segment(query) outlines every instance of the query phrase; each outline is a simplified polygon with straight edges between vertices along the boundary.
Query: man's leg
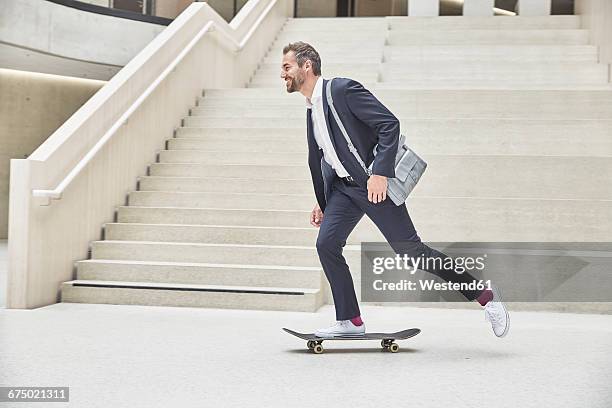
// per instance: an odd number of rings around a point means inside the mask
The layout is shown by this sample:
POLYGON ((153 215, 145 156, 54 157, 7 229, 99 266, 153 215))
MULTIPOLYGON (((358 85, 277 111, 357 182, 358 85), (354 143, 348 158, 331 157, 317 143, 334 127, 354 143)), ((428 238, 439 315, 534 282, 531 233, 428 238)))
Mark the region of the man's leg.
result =
POLYGON ((336 188, 337 184, 342 182, 336 178, 335 184, 325 209, 316 244, 321 264, 331 287, 336 311, 336 320, 348 320, 360 316, 360 312, 350 271, 345 259, 342 254, 348 236, 362 217, 364 213, 351 199, 348 195, 336 188))
MULTIPOLYGON (((439 258, 440 261, 432 262, 421 269, 433 274, 448 282, 473 282, 477 278, 466 272, 460 273, 441 267, 449 256, 422 243, 411 220, 405 205, 396 206, 389 198, 380 203, 375 204, 368 201, 367 196, 367 191, 361 187, 347 187, 347 192, 353 198, 355 202, 377 226, 396 253, 402 255, 406 254, 410 257, 439 258)), ((485 290, 464 291, 460 291, 467 300, 476 300, 485 290)))

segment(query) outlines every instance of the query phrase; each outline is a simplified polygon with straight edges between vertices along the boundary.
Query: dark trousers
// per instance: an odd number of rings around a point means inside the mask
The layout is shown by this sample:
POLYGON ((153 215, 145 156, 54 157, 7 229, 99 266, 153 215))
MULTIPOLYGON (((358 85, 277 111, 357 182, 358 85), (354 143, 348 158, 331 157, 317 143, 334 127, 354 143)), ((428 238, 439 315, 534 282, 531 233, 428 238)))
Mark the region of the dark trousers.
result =
MULTIPOLYGON (((368 201, 367 189, 355 184, 348 184, 336 176, 333 183, 331 193, 328 198, 316 245, 321 264, 331 287, 336 313, 336 320, 347 320, 360 315, 359 308, 350 271, 342 252, 350 233, 365 214, 371 219, 397 254, 415 257, 421 256, 446 259, 448 256, 422 243, 411 220, 405 205, 396 206, 388 197, 381 203, 374 204, 368 201)), ((439 262, 432 262, 432 268, 424 270, 450 282, 471 282, 476 279, 467 272, 459 273, 452 270, 439 268, 439 262)), ((461 291, 467 300, 475 300, 483 291, 461 291)))

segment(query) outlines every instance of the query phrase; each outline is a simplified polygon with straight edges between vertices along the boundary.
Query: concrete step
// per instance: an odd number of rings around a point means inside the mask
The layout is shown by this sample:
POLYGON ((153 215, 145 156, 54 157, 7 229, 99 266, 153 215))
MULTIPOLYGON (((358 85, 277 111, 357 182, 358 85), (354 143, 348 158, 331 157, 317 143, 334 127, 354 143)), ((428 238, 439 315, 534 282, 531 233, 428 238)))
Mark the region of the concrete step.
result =
POLYGON ((510 71, 526 75, 543 76, 543 72, 548 71, 550 75, 568 74, 585 75, 607 75, 608 66, 604 64, 576 62, 567 62, 552 64, 548 62, 490 62, 470 61, 466 62, 452 61, 447 63, 441 62, 424 63, 418 62, 392 62, 380 64, 380 72, 383 77, 395 75, 410 76, 430 76, 434 77, 440 75, 481 75, 485 74, 496 75, 503 75, 510 71))
MULTIPOLYGON (((345 77, 352 78, 362 83, 375 83, 380 80, 378 70, 367 73, 356 72, 344 69, 346 70, 328 71, 327 69, 324 73, 330 77, 345 77)), ((268 86, 275 86, 279 84, 285 87, 285 82, 280 77, 278 73, 260 74, 258 73, 252 77, 251 81, 249 84, 250 87, 255 87, 268 86)))
MULTIPOLYGON (((605 176, 598 180, 592 178, 592 174, 612 175, 612 163, 609 157, 525 156, 502 155, 498 156, 437 155, 421 154, 428 163, 428 168, 422 182, 413 192, 414 197, 425 196, 499 197, 514 198, 570 199, 612 199, 612 185, 605 176)), ((266 178, 257 179, 247 173, 240 178, 198 177, 166 177, 152 176, 139 178, 141 191, 189 192, 228 193, 305 194, 313 193, 310 178, 294 179, 283 179, 283 175, 277 173, 276 179, 266 178)))
MULTIPOLYGON (((363 78, 374 76, 373 82, 377 79, 375 76, 379 72, 380 62, 366 62, 359 65, 351 66, 350 64, 334 62, 324 64, 325 78, 330 77, 343 76, 348 77, 359 76, 363 78)), ((263 77, 280 78, 281 68, 280 63, 263 63, 257 70, 254 77, 258 78, 263 77)))
POLYGON ((451 81, 455 83, 472 83, 476 84, 505 82, 529 84, 568 84, 581 85, 608 84, 609 80, 608 66, 600 64, 592 64, 572 67, 563 65, 544 67, 545 66, 517 67, 510 65, 504 67, 500 66, 495 69, 488 70, 486 66, 481 66, 476 64, 470 67, 457 66, 456 69, 449 66, 427 67, 416 67, 412 70, 395 70, 383 71, 379 77, 382 82, 408 83, 423 82, 429 83, 451 81))
MULTIPOLYGON (((479 83, 475 82, 467 83, 460 83, 456 81, 447 80, 445 81, 433 81, 420 83, 416 82, 406 83, 390 83, 386 82, 364 83, 362 85, 371 91, 384 90, 445 90, 449 91, 466 90, 512 90, 516 91, 521 90, 531 90, 538 91, 553 90, 576 91, 612 91, 612 83, 592 84, 565 84, 561 83, 549 84, 523 82, 517 81, 518 82, 479 83)), ((256 92, 269 96, 284 95, 294 99, 304 97, 298 93, 288 94, 284 86, 273 83, 267 84, 263 83, 247 88, 240 88, 255 91, 246 98, 255 98, 256 92)), ((233 98, 236 94, 233 95, 229 94, 227 98, 233 98)), ((292 99, 287 99, 292 103, 292 99)))
POLYGON ((167 140, 167 148, 173 150, 217 150, 254 152, 278 151, 280 150, 292 152, 307 152, 307 147, 304 135, 294 131, 290 134, 285 136, 254 136, 248 135, 234 136, 230 141, 224 136, 190 137, 175 138, 167 140))
POLYGON ((273 50, 282 50, 288 44, 292 42, 300 41, 308 43, 317 49, 325 49, 333 47, 343 48, 352 44, 358 43, 362 45, 364 49, 379 47, 384 45, 387 33, 386 30, 382 30, 352 31, 350 36, 342 36, 343 32, 338 30, 312 30, 308 31, 280 31, 270 48, 273 50), (333 41, 329 40, 333 37, 333 41))
MULTIPOLYGON (((284 81, 279 77, 254 77, 248 85, 249 88, 269 88, 282 87, 282 89, 286 90, 286 86, 284 81)), ((351 78, 356 80, 363 84, 367 88, 373 88, 378 80, 378 74, 356 75, 351 78)))
MULTIPOLYGON (((444 231, 450 230, 457 231, 456 238, 460 240, 473 240, 469 236, 474 235, 477 239, 492 240, 519 239, 523 236, 527 237, 538 236, 541 230, 558 231, 557 227, 570 224, 575 231, 571 233, 571 228, 564 229, 573 237, 582 236, 587 237, 582 239, 591 240, 590 236, 612 235, 612 230, 601 230, 602 220, 594 217, 595 212, 605 219, 606 214, 597 208, 602 205, 608 210, 610 206, 610 200, 558 199, 542 199, 474 197, 428 197, 415 194, 409 201, 409 209, 426 202, 431 206, 423 214, 435 214, 438 220, 442 211, 458 214, 458 210, 449 210, 450 203, 463 206, 459 215, 469 221, 464 223, 460 220, 443 227, 444 231), (499 217, 496 221, 504 227, 494 228, 489 225, 492 221, 489 217, 499 217), (560 224, 551 228, 539 220, 560 224), (476 205, 479 213, 465 212, 476 205), (590 222, 581 227, 578 220, 590 222), (582 232, 588 230, 590 235, 582 232), (489 215, 484 217, 480 213, 489 215), (458 227, 464 228, 463 232, 458 227)), ((162 207, 215 208, 254 210, 278 210, 311 211, 315 203, 313 194, 301 195, 233 194, 224 194, 221 201, 217 194, 201 193, 131 192, 129 206, 162 207)), ((440 223, 427 233, 437 236, 434 228, 441 228, 440 223)), ((562 240, 562 236, 551 233, 555 240, 562 240)), ((442 237, 436 238, 427 235, 427 239, 450 239, 442 237)), ((426 221, 419 219, 419 226, 426 221)))
POLYGON ((229 286, 224 286, 166 283, 101 281, 91 280, 75 280, 62 283, 61 291, 61 301, 71 303, 127 304, 132 305, 163 306, 198 307, 273 310, 301 311, 314 312, 323 304, 323 294, 321 290, 297 288, 268 288, 229 286))
POLYGON ((117 222, 124 223, 163 224, 222 225, 264 226, 301 227, 309 226, 310 211, 276 210, 264 210, 213 209, 201 208, 121 206, 117 210, 117 222))
MULTIPOLYGON (((356 66, 363 63, 381 63, 383 56, 384 44, 371 51, 362 51, 353 49, 351 54, 340 48, 332 48, 326 47, 322 49, 317 49, 324 67, 330 63, 343 63, 352 66, 356 66)), ((282 48, 276 48, 266 53, 261 63, 270 64, 276 64, 280 68, 282 60, 282 48)))
MULTIPOLYGON (((217 100, 222 97, 227 102, 235 100, 248 105, 252 105, 251 99, 257 99, 258 104, 261 100, 278 100, 292 106, 305 106, 304 96, 298 93, 288 94, 285 89, 276 86, 268 89, 258 88, 234 88, 208 89, 204 91, 204 96, 202 100, 217 100)), ((387 98, 394 96, 403 98, 414 93, 417 89, 404 89, 404 87, 391 87, 384 83, 377 83, 376 86, 370 89, 378 98, 385 102, 387 98)), ((593 91, 600 91, 612 92, 612 85, 587 86, 576 87, 574 86, 566 86, 564 90, 563 86, 557 85, 552 89, 547 89, 543 86, 541 90, 536 89, 528 95, 537 95, 537 92, 543 92, 544 96, 546 91, 569 91, 576 88, 576 91, 584 92, 593 91)), ((462 90, 462 94, 468 95, 473 92, 478 95, 484 90, 474 89, 462 90)), ((450 85, 447 89, 443 88, 432 90, 437 92, 446 91, 454 91, 450 85)), ((513 94, 519 97, 523 92, 518 92, 515 89, 513 94)), ((511 88, 506 90, 508 93, 513 91, 511 88)), ((508 86, 514 86, 514 84, 508 84, 508 86)))
POLYGON ((517 62, 521 63, 534 62, 550 63, 563 62, 598 62, 597 46, 593 45, 429 45, 423 46, 416 45, 412 46, 386 46, 383 52, 383 62, 410 63, 432 63, 471 62, 493 62, 504 63, 517 62))
POLYGON ((320 267, 270 266, 230 264, 196 263, 151 262, 143 261, 84 260, 77 262, 77 280, 129 281, 138 282, 174 283, 184 284, 234 286, 267 287, 320 289, 322 281, 322 271, 320 267))
MULTIPOLYGON (((378 44, 371 46, 355 49, 355 44, 349 43, 344 45, 328 44, 323 44, 317 47, 315 46, 322 62, 322 70, 326 69, 326 64, 331 63, 338 64, 343 63, 347 63, 346 59, 349 58, 353 61, 359 59, 360 63, 373 64, 381 62, 385 45, 384 39, 378 44)), ((262 61, 262 63, 271 64, 277 64, 280 70, 283 55, 282 51, 285 44, 277 46, 271 47, 262 61)), ((356 66, 357 64, 351 64, 356 66)))
POLYGON ((139 177, 139 190, 144 191, 165 191, 188 192, 207 192, 230 193, 234 192, 247 193, 255 193, 259 192, 274 193, 287 193, 304 194, 313 193, 312 184, 309 177, 305 177, 298 179, 283 179, 284 175, 276 173, 277 178, 255 178, 247 172, 240 177, 232 178, 224 176, 202 177, 179 177, 151 176, 139 177))
POLYGON ((149 170, 151 176, 184 177, 242 177, 246 175, 259 178, 275 178, 280 174, 287 178, 309 178, 310 174, 307 165, 276 165, 272 164, 260 165, 255 166, 247 164, 211 165, 192 163, 183 164, 167 163, 152 163, 149 170))
MULTIPOLYGON (((414 196, 407 201, 410 214, 421 237, 431 241, 541 241, 606 241, 612 238, 612 221, 608 215, 612 209, 612 200, 603 200, 523 199, 463 197, 420 197, 414 196)), ((278 215, 278 222, 271 225, 308 226, 308 215, 314 206, 315 201, 313 196, 304 197, 300 205, 287 205, 287 203, 278 203, 274 206, 260 205, 253 197, 253 205, 240 208, 234 203, 200 206, 208 211, 212 211, 218 216, 216 223, 232 223, 232 217, 236 217, 236 222, 252 225, 269 225, 271 221, 265 217, 278 215), (286 213, 275 213, 274 210, 296 211, 295 216, 300 219, 288 221, 291 216, 286 213)), ((361 235, 359 225, 350 238, 372 240, 372 230, 368 230, 361 235)), ((142 204, 148 207, 171 207, 170 204, 160 203, 142 204)), ((182 205, 189 211, 196 213, 197 208, 182 205)))
POLYGON ((357 17, 345 18, 323 17, 301 17, 299 18, 289 18, 283 27, 281 32, 294 31, 308 31, 315 27, 319 30, 340 31, 340 32, 348 30, 353 31, 375 31, 387 29, 388 24, 384 17, 357 17))
POLYGON ((203 98, 215 98, 217 97, 225 99, 246 99, 245 104, 250 104, 253 102, 248 99, 259 99, 269 97, 285 98, 290 103, 298 103, 299 100, 304 105, 304 96, 299 93, 288 94, 285 87, 278 86, 267 90, 263 89, 243 88, 215 88, 205 89, 203 92, 203 98))
MULTIPOLYGON (((397 116, 403 121, 415 118, 515 118, 551 119, 612 119, 612 91, 513 91, 461 90, 457 91, 427 90, 373 89, 373 94, 380 100, 397 116)), ((303 119, 306 114, 305 105, 299 101, 283 102, 283 98, 270 97, 262 100, 255 106, 245 106, 242 101, 232 98, 226 100, 216 97, 200 99, 198 106, 191 109, 192 116, 248 118, 279 116, 285 118, 303 119)))
POLYGON ((200 243, 274 245, 313 245, 318 233, 317 229, 310 227, 276 227, 221 225, 150 224, 124 223, 105 223, 105 239, 116 241, 180 242, 200 243))
MULTIPOLYGON (((402 119, 401 127, 411 147, 422 154, 469 154, 516 155, 589 156, 612 156, 612 120, 585 120, 581 119, 551 120, 523 119, 464 119, 402 119)), ((306 148, 305 129, 222 129, 182 128, 176 133, 182 137, 174 140, 206 141, 206 148, 210 150, 256 151, 279 148, 276 143, 279 138, 286 142, 281 145, 283 150, 299 152, 306 148)), ((209 168, 194 164, 156 164, 151 165, 151 175, 182 176, 215 176, 240 177, 247 173, 259 178, 277 171, 289 178, 311 177, 295 167, 307 168, 303 163, 291 167, 283 166, 277 170, 269 166, 255 166, 247 168, 241 165, 214 166, 209 168)), ((551 113, 546 110, 554 105, 542 104, 533 108, 534 112, 545 116, 551 113)), ((593 113, 606 110, 606 103, 601 99, 593 108, 593 113)), ((457 103, 452 113, 458 116, 465 104, 457 103)), ((581 104, 569 104, 575 107, 576 115, 581 113, 581 104)), ((560 93, 559 104, 565 100, 560 93)), ((488 113, 483 106, 483 116, 488 113)))
MULTIPOLYGON (((498 104, 522 104, 527 103, 535 99, 537 103, 543 103, 559 105, 558 98, 571 99, 573 103, 603 103, 608 104, 612 97, 612 90, 559 91, 551 90, 517 91, 508 90, 504 91, 464 90, 459 91, 445 90, 406 90, 401 89, 373 89, 372 91, 378 99, 386 103, 388 101, 398 104, 403 101, 414 103, 428 100, 443 102, 450 98, 463 102, 473 104, 485 99, 490 99, 498 96, 498 104)), ((304 96, 269 90, 272 94, 265 95, 264 90, 243 88, 242 93, 229 91, 225 93, 221 90, 213 90, 205 96, 197 99, 194 109, 219 107, 228 108, 240 108, 244 109, 282 107, 300 109, 305 110, 305 100, 304 96), (259 99, 256 107, 249 100, 255 98, 259 99)))
MULTIPOLYGON (((363 43, 358 40, 356 41, 348 37, 342 40, 336 41, 326 41, 312 42, 311 45, 316 49, 320 56, 323 65, 325 61, 329 62, 329 58, 334 57, 337 62, 342 62, 342 58, 346 56, 355 56, 368 59, 372 57, 382 57, 383 50, 386 45, 389 45, 385 39, 385 35, 381 35, 370 41, 363 43), (359 44, 359 48, 354 47, 359 44)), ((283 54, 283 50, 289 41, 276 41, 268 50, 266 55, 271 57, 275 56, 278 58, 277 62, 280 67, 283 54)), ((302 38, 293 38, 292 41, 297 41, 302 38)), ((371 63, 375 61, 364 61, 364 63, 371 63)))
POLYGON ((200 128, 180 127, 175 130, 175 138, 211 138, 212 141, 216 138, 220 138, 230 142, 234 138, 251 138, 255 139, 260 138, 264 138, 268 136, 277 137, 285 136, 290 139, 294 137, 299 137, 303 140, 305 140, 305 134, 296 132, 296 128, 257 129, 232 128, 200 128))
POLYGON ((148 191, 133 191, 128 194, 128 205, 132 206, 173 207, 206 208, 264 209, 272 209, 311 210, 314 205, 314 198, 312 194, 308 194, 298 195, 294 194, 228 193, 221 195, 217 193, 195 192, 170 192, 148 191))
POLYGON ((255 155, 249 152, 225 152, 203 151, 193 150, 189 151, 181 150, 164 150, 159 153, 159 163, 196 163, 217 164, 268 164, 273 163, 281 165, 291 165, 297 162, 305 162, 306 157, 304 153, 288 152, 279 153, 261 152, 255 155))
MULTIPOLYGON (((560 120, 568 118, 594 120, 607 120, 612 119, 612 110, 607 100, 596 106, 597 100, 575 101, 571 99, 553 101, 549 104, 539 104, 540 98, 524 98, 524 102, 520 101, 502 100, 494 104, 485 103, 491 98, 484 98, 471 104, 453 105, 467 100, 450 96, 437 101, 433 98, 407 98, 403 100, 385 99, 381 101, 401 122, 422 119, 439 119, 448 118, 469 120, 474 119, 521 119, 560 120)), ((249 108, 229 107, 203 107, 193 108, 191 118, 184 121, 187 126, 197 127, 210 121, 219 119, 249 121, 264 118, 268 119, 281 118, 287 123, 291 120, 298 122, 305 121, 307 111, 305 106, 300 107, 284 106, 260 106, 249 108)), ((290 140, 298 135, 294 129, 290 131, 284 129, 287 133, 285 140, 290 140)), ((176 142, 173 146, 189 145, 190 141, 176 142)), ((271 137, 270 143, 279 138, 271 137)), ((252 121, 257 125, 262 121, 252 121)), ((247 140, 250 136, 244 136, 247 140)), ((301 136, 299 140, 305 139, 301 136)))
POLYGON ((554 15, 550 16, 497 16, 493 17, 485 16, 439 16, 431 18, 427 17, 399 16, 390 16, 385 18, 391 30, 406 30, 411 29, 424 30, 429 29, 437 31, 442 30, 476 29, 505 30, 514 30, 535 29, 539 30, 554 29, 576 29, 581 28, 581 17, 577 15, 554 15))
POLYGON ((92 259, 105 260, 136 260, 152 262, 222 263, 226 263, 230 260, 250 265, 268 265, 285 266, 288 260, 295 266, 321 267, 314 244, 306 246, 243 245, 221 244, 183 243, 132 241, 117 241, 105 240, 92 242, 92 259))
POLYGON ((483 44, 516 45, 587 45, 589 40, 589 31, 580 29, 556 29, 538 30, 534 29, 514 30, 508 29, 488 30, 484 29, 444 30, 393 29, 388 32, 387 45, 479 45, 483 44))
POLYGON ((235 128, 252 129, 285 129, 289 128, 300 129, 305 129, 306 123, 306 113, 304 110, 303 118, 298 120, 291 118, 268 117, 264 118, 232 118, 232 121, 227 118, 196 117, 198 116, 187 117, 183 119, 182 126, 187 127, 210 128, 235 128))
POLYGON ((486 81, 458 81, 443 79, 428 81, 408 81, 378 82, 372 90, 394 89, 395 90, 446 90, 450 91, 467 90, 525 90, 542 91, 546 90, 567 91, 598 91, 603 90, 608 91, 612 90, 612 84, 608 83, 588 84, 564 83, 560 82, 554 83, 523 82, 519 81, 515 82, 490 80, 486 81))
POLYGON ((322 33, 306 35, 281 34, 272 44, 268 51, 269 55, 278 55, 278 67, 280 68, 283 50, 287 44, 297 41, 303 41, 313 46, 319 54, 323 63, 328 62, 336 54, 348 54, 350 49, 356 51, 358 56, 369 57, 376 55, 382 56, 382 52, 386 42, 387 33, 384 31, 380 31, 372 34, 363 34, 354 36, 343 33, 334 34, 330 37, 322 33), (355 44, 360 46, 358 50, 355 49, 355 44), (333 41, 329 39, 334 38, 333 41))
MULTIPOLYGON (((451 198, 446 200, 436 199, 415 198, 409 200, 408 206, 410 215, 421 237, 430 241, 510 241, 547 240, 551 241, 584 240, 589 241, 606 240, 612 235, 610 227, 612 223, 606 213, 612 206, 610 201, 474 199, 451 198)), ((290 210, 244 209, 239 210, 207 208, 208 209, 145 207, 122 207, 120 220, 164 224, 171 222, 189 224, 251 226, 288 227, 309 228, 310 210, 294 211, 290 210)), ((347 239, 350 244, 358 244, 362 242, 381 242, 385 240, 373 223, 365 216, 347 239)))

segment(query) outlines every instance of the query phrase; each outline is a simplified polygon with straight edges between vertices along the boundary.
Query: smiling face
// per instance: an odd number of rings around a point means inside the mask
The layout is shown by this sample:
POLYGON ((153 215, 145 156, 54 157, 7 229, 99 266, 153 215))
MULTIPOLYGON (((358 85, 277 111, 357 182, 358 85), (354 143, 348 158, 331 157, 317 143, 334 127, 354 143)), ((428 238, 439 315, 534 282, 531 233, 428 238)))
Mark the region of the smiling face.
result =
POLYGON ((286 88, 288 93, 296 92, 300 90, 305 81, 307 70, 311 68, 311 60, 306 60, 300 68, 299 68, 294 51, 290 51, 283 55, 281 70, 281 77, 285 82, 286 88))

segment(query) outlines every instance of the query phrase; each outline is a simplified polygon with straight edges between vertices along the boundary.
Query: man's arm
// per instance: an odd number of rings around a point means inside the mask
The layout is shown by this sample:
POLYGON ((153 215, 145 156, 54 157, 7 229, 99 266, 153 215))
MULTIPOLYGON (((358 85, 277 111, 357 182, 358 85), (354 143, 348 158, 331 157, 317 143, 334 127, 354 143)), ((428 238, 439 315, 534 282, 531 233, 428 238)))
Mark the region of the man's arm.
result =
POLYGON ((375 131, 378 136, 378 141, 377 154, 374 159, 372 170, 373 175, 379 175, 392 178, 395 177, 395 158, 397 153, 400 130, 400 125, 399 121, 371 92, 366 89, 357 81, 350 80, 345 90, 345 98, 347 105, 352 113, 359 119, 375 131))

